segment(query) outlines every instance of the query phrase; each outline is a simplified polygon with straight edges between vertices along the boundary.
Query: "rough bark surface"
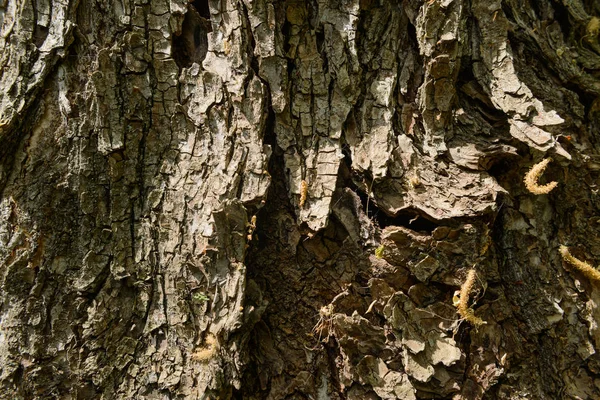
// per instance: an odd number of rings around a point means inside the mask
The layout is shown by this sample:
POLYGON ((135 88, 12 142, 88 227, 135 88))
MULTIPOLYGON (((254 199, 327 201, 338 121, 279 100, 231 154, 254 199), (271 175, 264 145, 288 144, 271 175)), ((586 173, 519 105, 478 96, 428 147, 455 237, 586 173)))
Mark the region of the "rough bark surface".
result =
POLYGON ((600 399, 600 288, 561 259, 559 246, 567 245, 573 257, 595 265, 600 261, 600 3, 593 0, 278 0, 98 0, 0 0, 0 397, 15 399, 433 399, 600 399), (467 309, 486 323, 476 328, 459 317, 456 295, 471 269, 477 270, 467 309), (552 157, 539 183, 559 182, 549 194, 536 195, 525 188, 523 177, 534 164, 552 157))

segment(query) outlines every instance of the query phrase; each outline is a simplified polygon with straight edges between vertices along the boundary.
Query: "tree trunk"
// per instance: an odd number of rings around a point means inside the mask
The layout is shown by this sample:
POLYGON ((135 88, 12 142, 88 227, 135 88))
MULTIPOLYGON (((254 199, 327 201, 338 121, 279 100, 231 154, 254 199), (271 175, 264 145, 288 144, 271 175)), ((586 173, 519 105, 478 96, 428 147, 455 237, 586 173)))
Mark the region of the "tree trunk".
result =
POLYGON ((593 0, 306 0, 162 0, 113 2, 81 0, 0 0, 0 398, 12 399, 600 399, 600 285, 585 265, 600 261, 600 43, 600 3, 593 0), (524 179, 530 167, 552 157, 545 171, 534 170, 524 179))

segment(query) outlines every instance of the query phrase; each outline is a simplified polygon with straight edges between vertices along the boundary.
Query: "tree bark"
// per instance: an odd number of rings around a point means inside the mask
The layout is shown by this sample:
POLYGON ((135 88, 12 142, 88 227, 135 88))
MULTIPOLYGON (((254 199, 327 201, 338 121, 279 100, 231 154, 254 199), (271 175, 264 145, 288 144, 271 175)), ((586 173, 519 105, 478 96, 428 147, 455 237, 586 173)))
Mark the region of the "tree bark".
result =
POLYGON ((403 1, 365 0, 139 0, 122 2, 78 0, 0 0, 0 398, 22 399, 600 399, 600 289, 592 274, 577 270, 578 260, 594 265, 600 260, 600 146, 600 3, 593 0, 407 0, 403 1), (550 157, 546 171, 533 170, 525 186, 524 179, 531 167, 550 157), (536 187, 554 181, 557 185, 538 195, 536 187))

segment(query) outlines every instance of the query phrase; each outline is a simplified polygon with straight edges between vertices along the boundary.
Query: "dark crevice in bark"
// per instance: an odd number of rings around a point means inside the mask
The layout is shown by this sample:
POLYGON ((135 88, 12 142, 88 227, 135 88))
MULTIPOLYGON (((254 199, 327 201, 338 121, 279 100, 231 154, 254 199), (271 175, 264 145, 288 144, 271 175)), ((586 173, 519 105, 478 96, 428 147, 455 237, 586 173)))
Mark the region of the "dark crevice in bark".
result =
POLYGON ((373 199, 369 199, 367 195, 358 189, 356 192, 360 198, 367 215, 372 221, 376 222, 377 226, 382 229, 389 226, 401 226, 420 233, 431 234, 440 224, 430 220, 417 210, 406 209, 394 215, 388 215, 376 205, 376 203, 373 199))
MULTIPOLYGON (((241 399, 251 394, 258 398, 285 398, 281 382, 289 382, 302 371, 309 371, 315 386, 321 385, 325 373, 329 388, 339 388, 337 367, 335 360, 338 354, 336 347, 325 344, 322 348, 317 338, 309 336, 318 319, 319 309, 330 302, 335 295, 343 290, 343 282, 339 280, 336 264, 358 249, 345 240, 348 234, 334 216, 330 216, 328 227, 311 237, 305 236, 296 224, 295 211, 289 199, 284 170, 283 150, 277 146, 273 130, 268 127, 264 142, 274 147, 269 166, 272 181, 264 208, 259 211, 256 232, 257 242, 248 248, 247 265, 247 281, 258 286, 268 306, 262 318, 250 335, 250 362, 244 376, 242 388, 234 393, 234 398, 241 399), (304 356, 298 356, 308 350, 313 353, 313 362, 307 363, 304 356), (290 240, 298 240, 296 247, 290 247, 290 240), (331 261, 325 262, 325 254, 329 254, 331 261)), ((355 276, 361 262, 353 262, 354 273, 345 269, 351 276, 355 276)), ((345 398, 339 393, 332 398, 345 398)), ((274 115, 270 114, 269 120, 274 122, 274 115)), ((296 390, 294 395, 301 395, 296 390)))
POLYGON ((491 164, 487 169, 488 174, 496 179, 501 186, 503 186, 504 176, 505 176, 515 170, 519 166, 515 162, 511 162, 510 158, 500 158, 491 164))
POLYGON ((34 40, 36 47, 40 48, 43 44, 48 36, 49 30, 46 26, 36 25, 35 30, 33 36, 34 36, 34 40))
POLYGON ((189 5, 183 21, 180 34, 174 34, 172 38, 172 57, 180 68, 188 68, 195 62, 201 66, 202 62, 205 58, 208 51, 208 38, 207 34, 212 31, 212 26, 210 20, 210 13, 208 9, 208 4, 206 0, 197 0, 189 5))
POLYGON ((318 0, 306 0, 308 15, 308 22, 311 28, 316 30, 320 29, 320 25, 318 20, 319 16, 319 9, 318 0))
MULTIPOLYGON (((256 44, 256 40, 253 33, 250 20, 246 6, 242 2, 241 6, 245 20, 245 25, 247 36, 250 40, 247 44, 247 55, 249 60, 250 68, 254 74, 248 74, 245 79, 244 88, 247 88, 248 84, 254 76, 258 77, 265 86, 270 94, 270 90, 268 82, 263 79, 259 74, 260 70, 259 61, 255 54, 256 44)), ((269 104, 267 105, 267 109, 271 110, 270 95, 269 96, 269 104)))
POLYGON ((316 41, 317 51, 322 57, 324 62, 323 69, 325 71, 327 71, 326 60, 326 52, 323 46, 324 45, 325 39, 324 28, 320 25, 315 31, 315 37, 316 41))
MULTIPOLYGON (((330 386, 334 388, 342 388, 339 378, 339 366, 336 362, 339 358, 340 349, 336 341, 330 338, 327 343, 323 343, 323 347, 327 354, 326 360, 329 373, 328 377, 331 381, 330 386)), ((339 389, 338 395, 340 400, 344 400, 348 397, 339 389)))
MULTIPOLYGON (((255 239, 249 245, 245 262, 247 267, 246 292, 248 292, 250 283, 260 279, 265 279, 261 271, 264 267, 258 259, 261 253, 267 251, 268 245, 272 239, 264 226, 271 223, 269 217, 278 207, 285 207, 291 211, 292 207, 286 195, 285 178, 282 173, 284 168, 282 151, 277 144, 273 129, 274 123, 274 116, 271 110, 264 142, 272 145, 273 152, 269 161, 269 170, 272 180, 268 191, 265 205, 257 215, 256 228, 254 232, 255 239)), ((259 353, 260 345, 271 338, 272 329, 265 323, 263 315, 262 320, 258 322, 249 334, 249 361, 246 366, 242 380, 243 384, 241 388, 233 391, 233 399, 245 399, 248 394, 259 395, 264 398, 270 390, 270 376, 265 387, 265 382, 261 382, 261 376, 267 368, 262 363, 262 358, 259 353)), ((264 285, 259 285, 261 293, 265 290, 264 285)), ((261 306, 259 303, 252 306, 261 306)), ((246 307, 251 305, 246 303, 246 307)))
POLYGON ((554 10, 553 16, 555 21, 559 24, 564 35, 566 40, 564 41, 568 41, 569 37, 573 34, 573 28, 571 20, 572 18, 570 15, 568 7, 565 6, 562 1, 557 0, 551 2, 551 6, 554 10))
POLYGON ((466 102, 470 109, 479 111, 483 118, 493 127, 503 127, 508 126, 508 118, 505 113, 495 107, 488 94, 474 75, 473 68, 473 64, 468 57, 462 57, 461 66, 457 77, 456 86, 460 89, 457 93, 457 104, 461 105, 462 102, 466 102))
MULTIPOLYGON (((272 152, 268 165, 268 171, 272 179, 263 204, 245 204, 249 215, 256 215, 255 227, 252 232, 252 239, 247 242, 246 256, 244 261, 246 266, 246 281, 244 306, 258 308, 265 304, 258 304, 263 298, 262 288, 258 289, 255 280, 260 273, 262 266, 255 260, 257 256, 266 249, 269 239, 263 226, 267 222, 268 214, 273 211, 274 203, 281 206, 282 193, 286 193, 284 177, 280 176, 284 168, 283 157, 283 152, 277 143, 275 131, 275 115, 271 106, 269 93, 269 103, 267 107, 268 112, 263 140, 264 144, 271 146, 272 152), (283 185, 285 187, 276 189, 275 185, 283 185)), ((265 323, 258 314, 259 321, 253 321, 250 332, 245 334, 248 338, 246 344, 249 351, 249 359, 245 367, 242 379, 243 384, 240 389, 232 388, 232 399, 241 400, 250 395, 265 394, 269 392, 270 384, 265 388, 261 386, 261 374, 263 374, 259 351, 268 340, 272 347, 269 327, 265 323)), ((286 204, 291 213, 292 207, 288 200, 286 204)), ((255 73, 259 70, 256 68, 255 73)))
MULTIPOLYGON (((291 35, 292 24, 285 18, 281 27, 281 34, 283 41, 283 55, 286 56, 288 55, 291 48, 291 43, 290 45, 289 39, 291 35)), ((285 58, 288 60, 288 75, 292 76, 291 75, 290 63, 294 61, 288 57, 285 58)), ((282 13, 285 15, 285 8, 282 7, 283 9, 282 13)))
POLYGON ((199 12, 200 16, 206 19, 210 19, 211 17, 210 11, 209 2, 208 0, 192 0, 191 5, 199 12))
POLYGON ((130 254, 133 259, 135 256, 135 247, 136 237, 135 228, 136 220, 135 211, 134 209, 135 205, 131 203, 130 209, 129 230, 131 243, 130 244, 131 254, 130 254))
POLYGON ((32 1, 31 4, 33 10, 32 14, 33 20, 32 22, 34 26, 33 37, 33 41, 35 45, 38 49, 42 46, 49 32, 48 28, 37 23, 39 19, 38 16, 39 13, 37 1, 32 1))
POLYGON ((342 152, 344 156, 343 162, 340 167, 340 175, 343 180, 340 186, 349 188, 357 194, 361 201, 363 209, 368 218, 372 220, 380 229, 390 226, 402 226, 415 231, 429 234, 441 224, 431 220, 422 213, 417 210, 409 209, 404 210, 394 215, 390 215, 378 207, 376 200, 360 189, 356 182, 373 182, 373 178, 368 171, 359 172, 351 169, 352 159, 349 147, 345 142, 344 136, 342 134, 342 152))

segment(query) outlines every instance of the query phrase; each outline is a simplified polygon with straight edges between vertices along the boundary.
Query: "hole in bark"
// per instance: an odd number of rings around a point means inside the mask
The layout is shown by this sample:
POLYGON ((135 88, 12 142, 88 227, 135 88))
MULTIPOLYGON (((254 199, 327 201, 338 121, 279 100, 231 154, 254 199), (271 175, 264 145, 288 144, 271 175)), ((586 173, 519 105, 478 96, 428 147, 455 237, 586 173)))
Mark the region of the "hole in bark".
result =
POLYGON ((205 58, 208 51, 208 38, 207 34, 212 31, 210 20, 210 13, 207 0, 196 0, 188 6, 188 10, 185 15, 180 34, 173 36, 172 43, 172 57, 180 68, 188 68, 194 63, 202 64, 202 62, 205 58))
POLYGON ((22 384, 24 372, 24 369, 22 365, 18 365, 13 375, 13 382, 14 382, 16 386, 20 386, 22 384))
POLYGON ((43 44, 48 36, 49 30, 46 26, 36 25, 33 36, 34 41, 37 48, 40 48, 43 44))
POLYGON ((199 12, 200 16, 208 20, 210 20, 211 15, 210 14, 210 10, 209 5, 207 0, 195 0, 190 4, 199 12))
MULTIPOLYGON (((317 50, 321 55, 323 52, 323 46, 325 39, 323 28, 319 28, 315 33, 316 42, 317 46, 317 50)), ((323 61, 325 62, 327 61, 327 57, 323 57, 323 61)))
POLYGON ((520 165, 516 156, 506 157, 495 159, 490 159, 487 167, 487 171, 489 175, 496 179, 499 184, 504 187, 510 187, 516 183, 521 185, 523 177, 519 173, 519 165, 520 165))
POLYGON ((367 194, 357 191, 369 218, 377 223, 380 228, 382 229, 388 226, 400 226, 422 233, 430 234, 440 225, 432 221, 427 219, 418 212, 410 209, 404 210, 395 215, 389 215, 377 207, 373 200, 374 199, 369 200, 367 210, 367 194))

